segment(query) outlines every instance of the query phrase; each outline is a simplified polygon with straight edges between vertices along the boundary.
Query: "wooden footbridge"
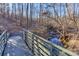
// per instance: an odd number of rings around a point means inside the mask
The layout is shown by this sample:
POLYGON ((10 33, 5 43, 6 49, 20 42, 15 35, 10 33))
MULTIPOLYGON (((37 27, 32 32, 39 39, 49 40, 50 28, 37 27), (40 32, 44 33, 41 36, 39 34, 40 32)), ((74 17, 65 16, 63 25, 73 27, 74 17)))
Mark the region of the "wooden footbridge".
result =
POLYGON ((6 55, 5 56, 7 55, 16 56, 14 55, 18 56, 19 54, 19 56, 23 54, 23 55, 27 55, 27 56, 31 55, 32 57, 32 55, 39 56, 57 56, 55 55, 60 56, 58 55, 63 56, 74 56, 78 55, 62 47, 52 43, 39 36, 34 34, 31 32, 27 30, 24 30, 20 32, 19 31, 20 35, 18 33, 14 34, 15 36, 14 36, 12 35, 14 39, 16 42, 17 39, 20 41, 17 42, 14 44, 11 43, 14 42, 14 41, 10 41, 13 39, 10 40, 10 38, 11 34, 6 31, 8 30, 5 30, 0 36, 0 55, 2 56, 6 55), (22 40, 19 40, 20 39, 14 37, 17 36, 21 37, 22 40), (10 52, 10 50, 12 50, 13 48, 14 50, 10 52), (24 43, 24 47, 23 45, 24 43), (14 46, 16 47, 13 47, 14 46))

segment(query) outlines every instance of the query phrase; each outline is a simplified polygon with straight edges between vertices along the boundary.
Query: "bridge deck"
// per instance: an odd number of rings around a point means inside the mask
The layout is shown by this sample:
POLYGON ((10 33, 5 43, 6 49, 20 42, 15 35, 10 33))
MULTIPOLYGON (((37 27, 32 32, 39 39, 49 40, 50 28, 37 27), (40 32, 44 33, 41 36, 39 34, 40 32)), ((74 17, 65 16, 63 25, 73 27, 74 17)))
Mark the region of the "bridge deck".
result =
POLYGON ((8 42, 7 40, 7 44, 5 49, 4 56, 29 56, 30 55, 31 57, 32 54, 26 45, 23 39, 22 41, 22 37, 19 35, 15 35, 15 33, 13 37, 13 35, 9 37, 8 42))

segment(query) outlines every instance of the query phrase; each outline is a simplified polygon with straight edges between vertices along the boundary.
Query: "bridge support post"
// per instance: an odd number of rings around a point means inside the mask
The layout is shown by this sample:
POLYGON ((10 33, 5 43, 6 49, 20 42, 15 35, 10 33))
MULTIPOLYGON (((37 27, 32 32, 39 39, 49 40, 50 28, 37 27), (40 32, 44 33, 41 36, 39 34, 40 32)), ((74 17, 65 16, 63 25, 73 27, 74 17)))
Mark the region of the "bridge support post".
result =
POLYGON ((32 51, 33 55, 35 55, 34 50, 34 34, 32 34, 32 51))
POLYGON ((38 43, 39 39, 37 38, 36 37, 37 45, 38 54, 40 57, 41 54, 40 53, 39 42, 38 43))

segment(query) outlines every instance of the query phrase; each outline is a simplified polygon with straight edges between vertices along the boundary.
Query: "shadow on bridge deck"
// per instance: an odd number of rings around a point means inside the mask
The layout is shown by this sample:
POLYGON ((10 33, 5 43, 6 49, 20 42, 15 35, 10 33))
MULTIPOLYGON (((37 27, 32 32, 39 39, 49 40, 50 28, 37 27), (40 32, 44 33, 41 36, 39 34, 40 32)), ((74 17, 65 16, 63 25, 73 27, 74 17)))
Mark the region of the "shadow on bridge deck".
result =
POLYGON ((16 34, 12 35, 14 34, 10 35, 9 39, 8 39, 6 47, 4 52, 4 56, 31 56, 33 54, 31 52, 26 45, 23 39, 22 40, 22 36, 18 34, 14 35, 16 34))

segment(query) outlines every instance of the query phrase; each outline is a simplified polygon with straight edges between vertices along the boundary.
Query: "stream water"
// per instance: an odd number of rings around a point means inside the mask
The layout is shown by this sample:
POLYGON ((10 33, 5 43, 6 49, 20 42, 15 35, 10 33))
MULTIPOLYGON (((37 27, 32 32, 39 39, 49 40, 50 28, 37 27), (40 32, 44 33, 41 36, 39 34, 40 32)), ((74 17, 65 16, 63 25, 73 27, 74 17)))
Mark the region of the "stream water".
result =
POLYGON ((53 43, 60 46, 64 46, 63 45, 59 38, 59 35, 52 31, 50 31, 48 32, 49 36, 48 40, 53 43))
POLYGON ((62 46, 63 46, 63 45, 59 39, 60 38, 54 37, 50 39, 49 40, 49 41, 57 45, 62 46))

